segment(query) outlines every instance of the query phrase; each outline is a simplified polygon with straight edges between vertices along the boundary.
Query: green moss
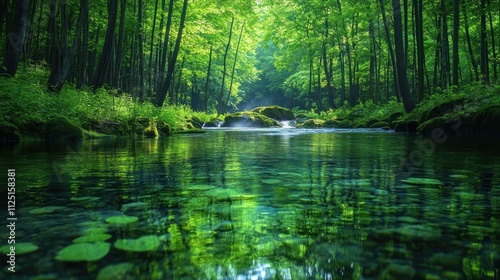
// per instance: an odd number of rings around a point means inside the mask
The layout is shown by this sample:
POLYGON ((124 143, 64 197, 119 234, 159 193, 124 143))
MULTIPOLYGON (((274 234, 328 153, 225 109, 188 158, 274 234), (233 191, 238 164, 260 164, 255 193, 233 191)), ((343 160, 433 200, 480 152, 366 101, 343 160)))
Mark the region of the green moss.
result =
POLYGON ((291 120, 295 119, 294 113, 290 110, 290 109, 278 106, 265 106, 261 107, 257 107, 251 110, 253 112, 259 113, 268 117, 279 121, 286 120, 291 120))
POLYGON ((320 119, 310 119, 301 124, 297 125, 297 128, 319 128, 323 127, 323 125, 325 121, 320 119))
POLYGON ((278 127, 281 125, 275 120, 258 113, 254 112, 244 111, 246 112, 241 112, 230 114, 225 117, 223 126, 226 127, 278 127))
POLYGON ((11 123, 6 121, 0 121, 0 141, 11 141, 18 142, 21 140, 21 136, 17 127, 11 123))
POLYGON ((66 117, 60 116, 50 119, 47 123, 47 132, 46 137, 54 139, 79 139, 83 138, 83 131, 81 128, 70 121, 66 117))

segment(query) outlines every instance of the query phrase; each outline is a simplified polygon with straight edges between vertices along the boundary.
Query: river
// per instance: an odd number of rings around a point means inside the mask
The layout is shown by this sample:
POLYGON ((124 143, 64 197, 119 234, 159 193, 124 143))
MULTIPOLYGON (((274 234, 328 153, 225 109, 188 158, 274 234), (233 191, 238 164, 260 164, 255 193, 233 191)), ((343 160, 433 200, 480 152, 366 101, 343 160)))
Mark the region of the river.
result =
MULTIPOLYGON (((209 129, 207 133, 176 135, 163 139, 107 139, 68 143, 46 142, 29 142, 18 144, 2 144, 0 155, 3 182, 7 182, 7 169, 15 169, 15 242, 38 246, 38 250, 22 254, 20 244, 15 259, 15 274, 8 270, 9 264, 0 272, 0 279, 104 279, 113 275, 128 275, 130 279, 474 279, 500 279, 500 148, 492 141, 435 139, 376 130, 306 129, 209 129), (83 236, 83 245, 94 250, 89 244, 102 244, 107 250, 94 260, 71 262, 61 251, 83 236), (145 237, 137 250, 130 240, 145 237), (115 216, 131 218, 129 221, 113 220, 115 216), (130 245, 128 250, 121 248, 120 243, 130 245)), ((7 245, 8 229, 3 225, 1 246, 7 245)))

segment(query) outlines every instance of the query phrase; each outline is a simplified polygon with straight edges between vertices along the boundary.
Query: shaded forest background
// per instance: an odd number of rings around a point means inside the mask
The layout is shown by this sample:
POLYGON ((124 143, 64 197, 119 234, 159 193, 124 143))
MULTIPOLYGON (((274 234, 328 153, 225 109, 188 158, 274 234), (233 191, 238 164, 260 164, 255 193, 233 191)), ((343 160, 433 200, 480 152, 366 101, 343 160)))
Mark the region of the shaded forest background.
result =
POLYGON ((310 1, 294 0, 277 1, 259 0, 177 0, 94 0, 67 1, 61 0, 0 0, 0 46, 3 56, 0 72, 4 77, 14 77, 18 70, 47 72, 45 90, 57 95, 66 86, 94 92, 100 88, 115 96, 128 95, 138 102, 151 103, 159 107, 166 105, 184 105, 196 111, 221 113, 271 104, 320 112, 369 101, 378 104, 402 102, 407 113, 430 95, 449 90, 457 90, 465 85, 481 84, 486 85, 496 84, 498 79, 498 56, 500 52, 500 1, 484 0, 443 0, 425 1, 419 0, 310 1))

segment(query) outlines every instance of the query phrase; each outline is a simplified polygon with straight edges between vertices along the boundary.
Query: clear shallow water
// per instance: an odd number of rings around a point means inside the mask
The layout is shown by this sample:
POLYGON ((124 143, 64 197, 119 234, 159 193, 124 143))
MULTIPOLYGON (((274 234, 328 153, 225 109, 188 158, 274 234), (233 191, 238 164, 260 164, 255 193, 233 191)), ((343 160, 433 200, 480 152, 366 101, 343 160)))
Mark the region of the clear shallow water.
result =
MULTIPOLYGON (((129 279, 406 279, 500 279, 500 150, 494 142, 450 141, 432 144, 429 139, 374 130, 213 129, 204 134, 181 135, 159 140, 105 140, 68 144, 27 143, 1 146, 2 181, 6 182, 6 169, 16 168, 16 242, 34 242, 40 250, 16 257, 16 278, 3 269, 0 279, 95 279, 100 271, 113 264, 130 263, 129 279), (98 261, 69 263, 55 260, 55 256, 76 238, 103 232, 110 234, 111 252, 98 261), (160 244, 153 252, 126 252, 112 246, 119 239, 137 238, 147 235, 159 236, 160 244), (119 226, 106 223, 105 218, 122 214, 138 217, 138 222, 119 226), (410 177, 436 179, 441 185, 407 184, 401 181, 410 177), (48 206, 58 206, 52 213, 36 213, 48 206)), ((6 244, 8 232, 3 229, 0 247, 6 244)))

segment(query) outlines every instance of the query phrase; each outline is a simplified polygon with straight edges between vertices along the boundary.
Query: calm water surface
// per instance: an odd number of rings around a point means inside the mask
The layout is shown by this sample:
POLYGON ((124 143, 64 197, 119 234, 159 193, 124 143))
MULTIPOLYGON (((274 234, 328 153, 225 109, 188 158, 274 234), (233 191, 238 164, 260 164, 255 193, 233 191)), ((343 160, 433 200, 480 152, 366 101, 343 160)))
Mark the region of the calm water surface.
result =
MULTIPOLYGON (((204 134, 180 135, 158 140, 103 140, 78 143, 27 143, 1 146, 2 181, 7 183, 7 168, 16 168, 16 242, 31 242, 40 247, 37 251, 16 256, 16 274, 8 273, 5 253, 0 279, 500 279, 500 149, 497 144, 473 141, 446 141, 440 144, 418 136, 396 134, 375 130, 311 130, 279 129, 231 130, 213 129, 204 134), (54 259, 57 254, 80 236, 91 238, 108 234, 109 253, 95 262, 67 262, 54 259), (117 240, 138 238, 153 235, 153 248, 144 242, 144 252, 127 251, 114 247, 117 240), (123 215, 137 217, 136 223, 120 224, 106 222, 106 218, 123 215), (428 178, 425 183, 411 178, 428 178), (115 273, 123 278, 110 278, 115 273)), ((9 232, 4 225, 0 246, 6 245, 9 232)), ((6 202, 5 183, 2 198, 6 202)))

